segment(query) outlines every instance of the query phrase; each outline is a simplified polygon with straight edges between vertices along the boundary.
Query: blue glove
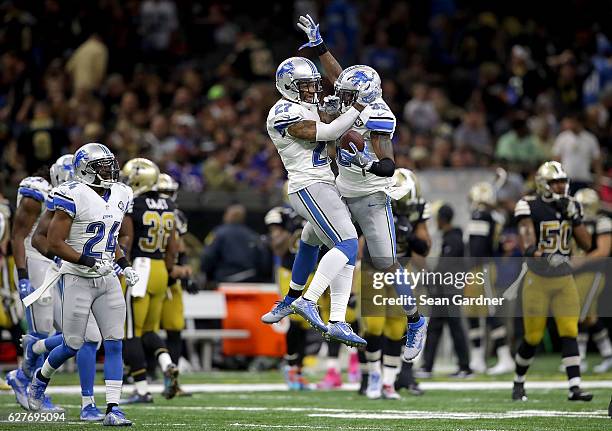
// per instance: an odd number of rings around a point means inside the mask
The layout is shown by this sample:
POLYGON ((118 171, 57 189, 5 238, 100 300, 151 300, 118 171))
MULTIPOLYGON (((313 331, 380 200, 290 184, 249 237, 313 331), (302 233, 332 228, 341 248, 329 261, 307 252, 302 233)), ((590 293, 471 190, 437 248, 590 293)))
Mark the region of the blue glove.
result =
POLYGON ((20 299, 23 299, 33 292, 34 290, 29 279, 25 278, 23 279, 19 279, 18 284, 18 288, 20 299))
POLYGON ((320 45, 323 41, 319 31, 319 24, 316 24, 312 18, 307 13, 306 17, 300 15, 297 25, 301 30, 305 32, 309 40, 310 41, 300 46, 299 50, 300 50, 306 47, 314 47, 320 45))
POLYGON ((348 161, 362 169, 364 177, 366 171, 371 167, 373 163, 373 159, 365 152, 360 152, 352 141, 349 145, 353 151, 342 150, 346 152, 343 153, 348 161))

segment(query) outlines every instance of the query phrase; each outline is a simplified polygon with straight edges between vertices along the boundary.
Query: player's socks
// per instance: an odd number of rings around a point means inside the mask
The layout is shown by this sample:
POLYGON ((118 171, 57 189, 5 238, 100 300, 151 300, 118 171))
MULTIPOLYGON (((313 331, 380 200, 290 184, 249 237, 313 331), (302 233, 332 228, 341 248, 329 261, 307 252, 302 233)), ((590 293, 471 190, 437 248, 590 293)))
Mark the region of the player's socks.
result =
POLYGON ((36 341, 32 348, 34 353, 41 354, 52 351, 56 347, 62 343, 63 337, 62 333, 58 333, 54 335, 40 340, 36 341))
POLYGON ((401 303, 406 315, 411 316, 417 312, 417 308, 416 301, 413 294, 413 290, 407 278, 401 277, 396 277, 394 285, 395 290, 397 297, 401 299, 401 303))
POLYGON ((304 294, 304 298, 316 303, 327 287, 331 282, 343 269, 348 264, 354 267, 358 244, 356 239, 350 239, 341 242, 324 255, 319 264, 316 272, 309 286, 308 291, 304 294))
POLYGON ((165 372, 169 366, 173 364, 172 360, 164 343, 157 333, 151 332, 147 332, 142 335, 142 343, 145 349, 149 352, 153 352, 154 356, 156 357, 162 371, 165 372))
POLYGON ((182 348, 182 342, 181 331, 166 330, 167 335, 166 344, 173 363, 178 364, 181 356, 182 348))
POLYGON ((311 245, 301 240, 300 239, 298 250, 295 257, 292 269, 292 275, 290 285, 290 297, 299 297, 307 282, 309 276, 313 271, 317 262, 319 251, 319 246, 311 245), (294 296, 297 291, 297 296, 294 296))
POLYGON ((160 366, 161 370, 165 372, 168 368, 169 366, 173 364, 173 362, 168 352, 166 351, 161 351, 157 356, 158 362, 160 366))
POLYGON ((90 400, 82 406, 86 406, 89 404, 95 404, 94 399, 94 384, 96 369, 96 360, 97 342, 85 342, 76 355, 76 359, 79 375, 83 402, 90 400))
POLYGON ((579 388, 581 382, 580 367, 581 358, 580 357, 577 341, 575 338, 565 337, 561 337, 562 357, 562 362, 565 367, 570 391, 579 388))
POLYGON ((386 337, 383 338, 382 361, 382 375, 383 385, 388 385, 393 386, 400 371, 401 363, 401 350, 403 343, 401 340, 392 340, 386 337))
POLYGON ((331 282, 330 287, 331 304, 330 307, 330 322, 339 321, 345 321, 346 311, 352 288, 353 273, 355 266, 346 264, 331 282))
POLYGON ((106 390, 107 413, 109 413, 113 406, 118 406, 121 394, 123 371, 122 346, 122 340, 104 340, 105 361, 104 362, 104 374, 106 390))
POLYGON ((523 384, 525 380, 525 376, 531 363, 532 363, 535 355, 536 347, 529 344, 524 340, 523 340, 520 345, 515 356, 515 375, 514 382, 518 384, 523 384))
POLYGON ((365 339, 368 343, 366 349, 365 356, 367 363, 368 374, 376 373, 381 374, 382 343, 382 337, 375 335, 367 335, 366 333, 365 339))
POLYGON ((65 342, 61 342, 63 343, 56 347, 50 352, 48 357, 45 361, 41 369, 42 375, 46 378, 50 378, 61 365, 67 360, 72 357, 76 355, 77 350, 73 349, 65 344, 65 342))

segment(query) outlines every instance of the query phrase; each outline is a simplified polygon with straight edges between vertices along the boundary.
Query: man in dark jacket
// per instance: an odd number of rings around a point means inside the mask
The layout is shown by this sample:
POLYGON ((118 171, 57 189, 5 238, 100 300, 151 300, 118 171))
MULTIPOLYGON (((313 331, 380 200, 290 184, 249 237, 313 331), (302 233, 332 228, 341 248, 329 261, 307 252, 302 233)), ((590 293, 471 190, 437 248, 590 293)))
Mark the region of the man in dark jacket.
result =
POLYGON ((209 280, 219 282, 250 282, 258 280, 258 272, 266 255, 258 234, 244 224, 246 213, 245 207, 239 204, 229 205, 224 214, 223 224, 213 229, 206 238, 204 250, 201 257, 201 269, 206 275, 209 280))
MULTIPOLYGON (((471 377, 472 372, 469 366, 469 354, 466 336, 462 325, 460 306, 453 304, 451 300, 449 306, 432 306, 432 315, 429 322, 428 331, 424 352, 423 367, 415 374, 419 377, 427 378, 431 376, 437 349, 443 330, 444 323, 448 324, 453 341, 454 348, 457 355, 459 370, 451 376, 461 378, 471 377)), ((459 262, 443 258, 462 258, 464 254, 463 234, 460 228, 453 227, 452 222, 454 211, 449 205, 445 204, 438 209, 437 220, 438 227, 442 233, 442 248, 440 256, 444 261, 437 266, 436 271, 446 273, 461 270, 463 265, 459 262)), ((450 297, 447 289, 438 287, 431 297, 450 297)))

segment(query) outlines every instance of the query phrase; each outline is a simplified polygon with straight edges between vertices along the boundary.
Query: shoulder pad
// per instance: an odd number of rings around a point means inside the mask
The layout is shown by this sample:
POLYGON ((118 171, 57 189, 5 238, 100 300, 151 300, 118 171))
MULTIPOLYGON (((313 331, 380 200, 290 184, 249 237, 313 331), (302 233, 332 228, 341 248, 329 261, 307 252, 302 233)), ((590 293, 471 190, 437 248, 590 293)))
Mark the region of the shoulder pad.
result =
POLYGON ((271 119, 271 125, 280 133, 291 125, 301 121, 304 119, 304 110, 305 108, 298 104, 293 102, 286 101, 286 102, 278 103, 271 109, 274 111, 271 119))
POLYGON ((74 184, 65 183, 56 188, 53 195, 53 203, 52 203, 54 210, 61 210, 67 213, 70 217, 74 218, 76 214, 76 195, 75 190, 81 184, 77 182, 74 184))
POLYGON ((44 178, 40 177, 27 177, 21 181, 19 185, 18 192, 20 195, 34 199, 40 202, 45 202, 46 196, 52 188, 50 184, 44 178))
POLYGON ((601 216, 597 218, 595 232, 598 234, 605 234, 612 233, 612 220, 608 217, 604 215, 601 216))

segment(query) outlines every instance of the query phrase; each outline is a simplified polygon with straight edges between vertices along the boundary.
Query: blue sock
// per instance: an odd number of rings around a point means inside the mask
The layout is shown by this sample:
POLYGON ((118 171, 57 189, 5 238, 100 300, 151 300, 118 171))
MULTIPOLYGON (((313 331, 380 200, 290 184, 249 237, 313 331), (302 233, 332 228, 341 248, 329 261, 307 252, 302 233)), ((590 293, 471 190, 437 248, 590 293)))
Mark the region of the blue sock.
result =
POLYGON ((122 344, 122 340, 105 340, 104 343, 105 360, 104 365, 104 376, 105 380, 122 380, 123 378, 122 344))
POLYGON ((55 347, 50 353, 48 357, 49 364, 55 369, 59 368, 64 362, 75 355, 77 351, 66 345, 64 341, 59 346, 55 347))
POLYGON ((44 340, 45 347, 48 352, 52 351, 53 349, 62 343, 63 339, 62 333, 60 332, 61 333, 57 333, 54 335, 49 337, 44 340))
POLYGON ((406 314, 410 315, 414 314, 417 310, 417 306, 415 297, 414 297, 410 283, 408 280, 404 280, 405 270, 400 270, 400 277, 396 277, 396 281, 394 285, 395 291, 398 298, 401 298, 403 308, 406 314))
POLYGON ((316 265, 319 252, 319 247, 308 244, 300 240, 297 254, 296 254, 292 269, 292 282, 301 286, 305 286, 309 276, 313 271, 316 265))
POLYGON ((96 360, 97 342, 85 342, 78 352, 76 356, 81 388, 82 392, 82 396, 93 396, 94 392, 94 384, 96 369, 96 360))

